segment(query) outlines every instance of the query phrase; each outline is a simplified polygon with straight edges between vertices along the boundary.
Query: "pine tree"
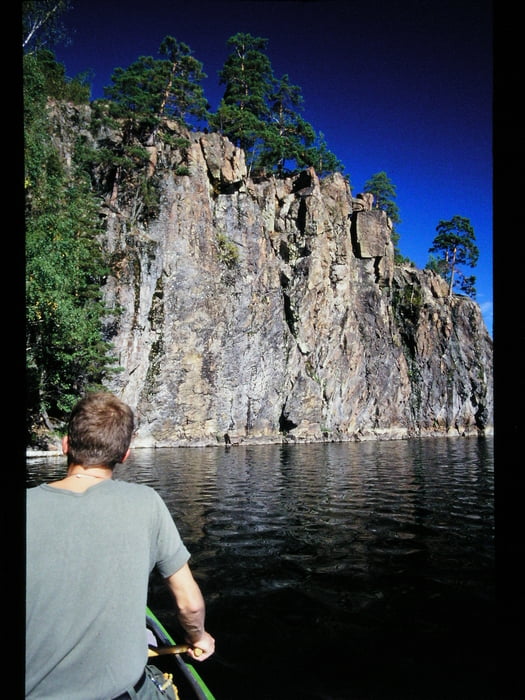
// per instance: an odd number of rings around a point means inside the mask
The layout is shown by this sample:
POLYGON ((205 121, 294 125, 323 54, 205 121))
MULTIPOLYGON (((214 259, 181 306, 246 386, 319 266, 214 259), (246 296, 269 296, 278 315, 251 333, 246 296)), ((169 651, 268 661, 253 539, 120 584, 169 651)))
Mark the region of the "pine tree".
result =
POLYGON ((475 284, 476 276, 465 276, 460 266, 466 265, 472 269, 476 266, 480 252, 475 242, 475 233, 469 219, 457 215, 448 221, 440 221, 436 228, 437 234, 428 253, 437 253, 440 259, 440 268, 449 284, 449 296, 455 287, 468 296, 475 298, 476 293, 475 284))
POLYGON ((252 155, 252 162, 257 159, 257 149, 261 147, 266 139, 266 130, 269 119, 269 110, 268 103, 273 87, 274 79, 270 61, 264 53, 268 40, 260 37, 254 37, 250 34, 238 33, 228 39, 227 44, 230 48, 230 53, 220 73, 220 83, 225 85, 225 92, 215 115, 210 116, 210 125, 226 136, 236 145, 252 155))
POLYGON ((313 142, 315 138, 315 133, 312 127, 299 114, 303 101, 299 87, 290 84, 288 75, 284 75, 280 81, 274 81, 274 90, 269 98, 269 122, 264 133, 264 148, 257 165, 267 170, 276 170, 281 176, 287 169, 287 165, 303 167, 308 164, 307 159, 308 148, 313 142))
MULTIPOLYGON (((115 69, 112 75, 112 84, 104 89, 106 97, 111 101, 97 101, 94 106, 97 116, 108 125, 120 123, 123 137, 119 145, 110 149, 100 149, 97 157, 107 173, 108 189, 107 198, 110 207, 122 209, 122 205, 127 205, 131 223, 149 220, 158 213, 159 201, 158 179, 154 178, 158 165, 150 150, 162 141, 168 142, 184 153, 190 143, 183 138, 174 140, 167 126, 167 119, 178 122, 184 128, 193 129, 199 124, 206 121, 208 105, 200 81, 206 77, 202 70, 202 64, 194 58, 189 46, 167 35, 160 45, 159 54, 165 58, 157 59, 150 56, 142 56, 125 69, 120 67, 115 69)), ((181 166, 181 172, 187 170, 181 166)))
POLYGON ((142 56, 125 69, 119 67, 115 69, 111 78, 113 84, 104 88, 104 95, 113 102, 113 114, 131 120, 137 133, 141 128, 145 132, 156 129, 162 118, 168 117, 191 129, 198 122, 207 119, 207 103, 200 82, 207 76, 202 70, 202 64, 193 57, 190 47, 167 35, 160 45, 159 53, 166 58, 156 59, 150 56, 142 56))
POLYGON ((394 246, 394 257, 396 262, 400 263, 406 261, 399 251, 399 235, 394 225, 401 223, 401 221, 397 204, 393 201, 396 197, 396 187, 383 170, 371 176, 366 182, 364 186, 365 191, 374 194, 374 207, 382 210, 386 212, 392 223, 392 228, 391 239, 394 246))
POLYGON ((381 171, 371 176, 364 186, 365 192, 371 192, 374 196, 374 206, 385 211, 393 223, 400 223, 399 211, 395 202, 393 201, 396 197, 396 187, 391 181, 385 171, 381 171))
POLYGON ((307 165, 314 167, 317 174, 321 176, 331 173, 340 172, 344 172, 344 166, 340 160, 328 149, 324 134, 319 132, 312 147, 308 149, 305 159, 307 165))
POLYGON ((204 95, 204 91, 200 83, 207 77, 203 70, 203 65, 192 54, 190 47, 184 43, 179 41, 168 35, 161 43, 159 51, 161 56, 165 56, 170 66, 170 78, 164 92, 161 112, 161 116, 167 115, 171 118, 177 119, 186 126, 192 126, 196 123, 207 122, 209 105, 204 95))
POLYGON ((327 149, 323 139, 316 136, 315 130, 301 115, 303 100, 300 88, 292 84, 286 73, 279 80, 275 78, 271 64, 265 52, 268 40, 239 32, 228 40, 231 51, 220 74, 221 83, 225 85, 225 91, 217 112, 210 117, 210 125, 226 136, 246 153, 250 168, 260 172, 276 172, 281 175, 313 165, 324 172, 342 170, 342 165, 327 149))

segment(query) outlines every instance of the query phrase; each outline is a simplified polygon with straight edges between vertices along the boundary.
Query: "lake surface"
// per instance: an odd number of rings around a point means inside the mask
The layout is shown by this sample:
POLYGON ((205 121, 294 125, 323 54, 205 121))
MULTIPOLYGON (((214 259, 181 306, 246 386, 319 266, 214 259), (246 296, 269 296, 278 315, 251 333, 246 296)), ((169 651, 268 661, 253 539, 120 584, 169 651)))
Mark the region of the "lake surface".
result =
MULTIPOLYGON (((157 489, 166 502, 192 555, 190 564, 207 601, 207 628, 216 637, 217 654, 197 668, 219 700, 494 700, 499 700, 495 673, 494 463, 492 438, 440 438, 403 441, 137 450, 125 465, 117 467, 114 477, 144 483, 157 489)), ((155 574, 150 585, 150 604, 176 638, 178 632, 169 597, 155 574)), ((64 460, 48 458, 28 461, 28 484, 34 484, 63 475, 64 460)))

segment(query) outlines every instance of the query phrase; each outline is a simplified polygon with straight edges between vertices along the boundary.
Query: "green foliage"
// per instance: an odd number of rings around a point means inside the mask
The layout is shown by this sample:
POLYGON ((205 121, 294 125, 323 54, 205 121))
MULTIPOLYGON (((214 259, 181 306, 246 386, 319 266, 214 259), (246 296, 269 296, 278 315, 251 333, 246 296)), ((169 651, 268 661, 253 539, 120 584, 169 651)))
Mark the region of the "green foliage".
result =
POLYGON ((258 164, 264 148, 266 127, 265 123, 254 114, 236 105, 227 105, 223 99, 220 104, 217 113, 210 117, 210 124, 231 140, 236 145, 245 151, 250 168, 258 164))
POLYGON ((259 37, 254 37, 249 34, 239 33, 228 39, 227 44, 230 48, 230 53, 219 75, 221 84, 225 84, 225 92, 215 115, 210 115, 210 125, 223 133, 235 144, 247 153, 256 152, 257 145, 265 140, 265 130, 269 120, 269 109, 268 104, 273 86, 273 74, 269 59, 263 52, 267 44, 267 40, 259 37))
POLYGON ((168 145, 177 150, 186 151, 190 146, 190 142, 188 139, 181 137, 177 137, 167 133, 162 135, 162 139, 164 143, 168 145))
POLYGON ((305 159, 305 163, 314 167, 315 171, 320 177, 324 175, 336 172, 343 172, 344 166, 340 160, 328 149, 323 132, 319 132, 312 147, 308 149, 307 155, 305 159))
POLYGON ((119 67, 115 68, 111 78, 113 84, 104 88, 104 94, 120 109, 114 109, 113 113, 118 117, 126 117, 134 115, 137 121, 141 118, 147 124, 153 125, 157 123, 157 116, 161 108, 162 96, 167 79, 165 67, 151 57, 142 56, 125 69, 119 67))
POLYGON ((70 183, 61 174, 48 177, 44 187, 33 200, 36 206, 30 206, 26 222, 26 317, 28 380, 30 393, 37 405, 29 407, 35 411, 61 416, 71 408, 71 397, 76 398, 93 384, 99 385, 110 367, 109 346, 102 339, 102 317, 104 313, 100 291, 107 272, 96 236, 98 232, 97 208, 86 178, 70 183))
POLYGON ((392 309, 399 329, 403 350, 407 359, 409 370, 414 367, 413 362, 416 350, 414 340, 417 336, 417 329, 423 303, 423 297, 421 287, 417 285, 408 284, 401 287, 394 286, 392 293, 392 309))
POLYGON ((265 53, 268 40, 239 32, 228 40, 231 51, 220 74, 220 82, 226 86, 224 94, 216 114, 210 116, 210 125, 228 137, 232 142, 245 151, 250 169, 257 173, 275 172, 280 175, 313 165, 319 174, 342 170, 342 166, 335 156, 328 151, 322 135, 317 138, 313 127, 301 117, 303 99, 299 87, 291 84, 288 74, 276 79, 269 59, 265 53))
POLYGON ((24 57, 24 109, 26 216, 26 324, 28 413, 30 422, 49 416, 62 421, 80 395, 90 388, 101 386, 106 376, 111 372, 114 361, 110 354, 110 347, 103 337, 103 318, 105 311, 102 303, 101 288, 108 273, 97 237, 100 230, 97 199, 92 193, 88 175, 74 164, 72 172, 66 172, 51 139, 51 128, 46 113, 47 87, 61 88, 56 80, 61 69, 52 70, 48 53, 35 52, 24 57))
POLYGON ((276 167, 278 174, 285 174, 287 160, 293 162, 300 168, 309 165, 308 160, 307 150, 313 143, 315 139, 315 133, 312 127, 300 116, 299 111, 302 107, 303 101, 299 87, 290 84, 288 75, 284 75, 280 81, 274 81, 275 88, 270 97, 270 111, 268 128, 266 130, 266 140, 264 152, 260 160, 260 164, 264 169, 276 167))
POLYGON ((442 277, 446 276, 448 271, 446 261, 442 258, 437 257, 431 254, 430 255, 425 268, 433 271, 442 277))
POLYGON ((419 286, 411 285, 407 285, 399 289, 394 289, 392 298, 394 308, 405 318, 409 318, 413 321, 417 320, 423 301, 421 289, 419 286))
POLYGON ((267 39, 257 37, 244 33, 238 33, 228 39, 227 44, 232 49, 220 73, 220 83, 226 86, 223 98, 225 104, 238 107, 240 111, 246 110, 262 121, 266 121, 269 113, 268 103, 273 87, 273 72, 268 57, 263 53, 268 43, 267 39))
POLYGON ((475 233, 469 219, 457 215, 448 221, 440 221, 436 229, 437 233, 429 252, 438 254, 438 261, 427 264, 440 273, 449 282, 449 296, 454 289, 475 299, 476 292, 474 276, 466 276, 460 266, 476 267, 479 255, 479 250, 475 242, 475 233))
POLYGON ((68 38, 61 18, 64 13, 71 9, 71 0, 25 0, 22 4, 22 45, 24 53, 24 64, 26 58, 34 56, 39 64, 45 84, 44 90, 47 96, 80 104, 89 103, 90 93, 90 87, 88 83, 88 73, 81 74, 73 79, 66 78, 64 66, 56 62, 52 49, 57 43, 68 44, 68 38))
POLYGON ((399 248, 399 235, 394 225, 401 223, 401 221, 397 204, 393 201, 397 195, 395 186, 384 171, 381 171, 372 175, 370 179, 366 181, 364 187, 365 191, 374 194, 374 206, 386 212, 392 223, 392 230, 391 239, 394 246, 394 258, 397 264, 408 261, 401 254, 399 248))
POLYGON ((163 113, 187 126, 196 123, 206 122, 208 115, 209 105, 204 95, 203 89, 200 84, 207 76, 203 71, 203 64, 193 57, 190 47, 168 35, 161 44, 159 51, 161 55, 165 56, 170 65, 170 81, 165 93, 165 103, 163 107, 163 113))
POLYGON ((96 167, 98 172, 98 185, 100 189, 100 195, 111 201, 112 205, 127 211, 130 225, 134 225, 140 221, 146 222, 158 215, 160 203, 159 179, 149 172, 150 154, 147 148, 137 141, 129 121, 123 128, 123 138, 109 147, 102 147, 82 157, 87 166, 96 167))
POLYGON ((310 126, 305 123, 294 110, 298 108, 302 100, 299 94, 299 89, 295 86, 291 86, 288 81, 288 76, 284 76, 280 83, 275 82, 275 91, 268 96, 269 108, 267 120, 263 121, 260 130, 264 145, 256 164, 258 169, 269 170, 276 166, 278 174, 284 174, 286 160, 301 161, 301 134, 303 135, 307 146, 313 141, 314 133, 310 126))
MULTIPOLYGON (((119 142, 112 142, 108 147, 99 149, 96 158, 104 186, 104 195, 121 209, 127 207, 130 213, 130 223, 146 222, 158 215, 160 200, 158 169, 160 165, 151 154, 151 148, 161 142, 181 152, 183 160, 190 143, 187 139, 173 136, 166 120, 177 121, 182 127, 191 128, 207 117, 207 104, 201 87, 198 83, 206 77, 202 70, 202 64, 193 57, 188 46, 167 35, 160 45, 159 54, 164 58, 158 59, 144 55, 127 68, 116 68, 112 76, 112 85, 104 89, 109 101, 97 101, 94 105, 95 120, 93 126, 102 125, 109 129, 115 129, 123 135, 119 142)), ((190 172, 186 163, 179 163, 175 174, 186 175, 190 172)))
POLYGON ((238 264, 239 256, 239 252, 237 247, 229 237, 222 233, 218 233, 216 238, 219 255, 220 260, 230 269, 234 268, 238 264))
POLYGON ((60 42, 67 43, 68 39, 61 17, 63 13, 71 9, 71 0, 22 0, 22 46, 25 53, 36 51, 45 47, 52 48, 60 42))
POLYGON ((34 52, 25 54, 24 59, 24 72, 28 80, 36 78, 41 81, 40 90, 47 97, 79 104, 88 104, 90 96, 90 88, 88 84, 88 74, 82 74, 73 79, 67 79, 64 65, 57 62, 53 53, 45 48, 34 52))
POLYGON ((190 48, 186 45, 167 35, 160 45, 159 54, 165 58, 155 59, 150 56, 142 56, 127 68, 115 68, 112 77, 112 85, 104 88, 104 94, 120 109, 114 112, 117 117, 133 118, 135 130, 140 126, 145 132, 157 129, 165 117, 175 120, 190 129, 194 124, 207 118, 207 104, 202 88, 199 84, 206 76, 202 70, 202 64, 193 57, 190 48))
POLYGON ((371 176, 364 186, 365 192, 371 192, 374 196, 374 206, 385 211, 391 220, 393 224, 401 223, 397 204, 393 201, 396 197, 396 187, 387 176, 386 172, 381 171, 371 176))

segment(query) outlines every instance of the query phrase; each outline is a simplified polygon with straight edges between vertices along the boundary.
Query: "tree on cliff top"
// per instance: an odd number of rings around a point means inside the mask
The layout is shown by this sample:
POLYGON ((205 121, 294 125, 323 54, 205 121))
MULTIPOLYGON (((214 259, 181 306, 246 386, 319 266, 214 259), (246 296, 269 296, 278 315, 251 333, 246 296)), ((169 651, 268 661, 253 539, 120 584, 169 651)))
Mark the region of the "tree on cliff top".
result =
POLYGON ((385 211, 393 224, 401 223, 397 204, 393 201, 397 195, 395 186, 383 170, 371 176, 371 178, 365 182, 364 191, 374 194, 374 206, 385 211))
POLYGON ((200 83, 206 76, 202 69, 202 63, 193 57, 190 47, 170 36, 166 36, 160 45, 159 52, 163 59, 155 59, 150 56, 142 56, 125 69, 119 67, 115 69, 111 77, 112 85, 104 88, 104 93, 121 111, 120 116, 128 117, 132 115, 135 122, 155 128, 163 117, 171 118, 189 128, 193 128, 193 122, 206 121, 208 105, 200 83))
POLYGON ((259 37, 254 37, 250 34, 238 33, 228 39, 227 44, 230 48, 230 53, 219 75, 221 84, 225 84, 225 91, 216 113, 210 116, 210 125, 225 135, 236 145, 252 155, 253 159, 257 159, 257 152, 264 137, 264 133, 269 116, 268 100, 272 90, 273 74, 269 59, 263 52, 269 40, 259 37))
POLYGON ((449 283, 449 297, 454 288, 472 298, 476 297, 475 276, 466 276, 459 266, 464 265, 473 268, 477 265, 479 250, 475 242, 475 234, 469 219, 457 215, 448 221, 440 221, 436 228, 437 234, 428 253, 437 253, 439 257, 436 262, 430 262, 426 267, 433 269, 442 275, 449 283))
POLYGON ((275 167, 279 174, 284 174, 287 161, 295 161, 300 168, 305 166, 306 147, 310 146, 314 141, 315 133, 311 125, 301 118, 298 112, 301 108, 303 100, 299 87, 294 85, 290 84, 288 75, 284 75, 280 81, 275 81, 275 88, 269 98, 269 117, 267 127, 265 131, 265 147, 259 162, 260 167, 271 169, 275 167))
POLYGON ((374 194, 374 206, 386 212, 392 223, 392 232, 391 237, 394 247, 394 251, 395 261, 399 263, 407 261, 401 254, 398 247, 399 239, 399 235, 395 228, 395 224, 401 223, 401 221, 397 204, 393 201, 396 197, 396 187, 383 170, 371 176, 366 182, 364 186, 365 191, 374 194))
POLYGON ((123 204, 129 205, 129 218, 131 223, 149 220, 157 215, 160 201, 159 182, 159 171, 163 166, 154 147, 163 142, 181 151, 181 160, 175 174, 187 174, 186 156, 189 142, 184 136, 174 136, 169 120, 191 130, 207 120, 209 106, 200 83, 206 76, 202 70, 202 64, 193 57, 190 47, 167 35, 159 46, 160 60, 149 56, 142 56, 126 68, 116 68, 112 75, 112 84, 103 89, 108 100, 98 100, 93 103, 95 116, 107 127, 120 129, 123 136, 119 143, 99 150, 96 157, 106 172, 106 198, 111 207, 121 208, 123 204))
POLYGON ((220 73, 220 82, 225 85, 225 91, 216 113, 210 116, 210 125, 226 136, 236 145, 245 151, 251 169, 263 172, 273 171, 281 175, 292 169, 314 166, 320 175, 319 167, 326 173, 331 166, 330 172, 344 168, 335 156, 328 151, 323 139, 317 137, 314 129, 301 115, 303 100, 300 88, 291 84, 287 74, 276 80, 269 58, 265 53, 268 40, 239 32, 228 40, 231 51, 220 73))

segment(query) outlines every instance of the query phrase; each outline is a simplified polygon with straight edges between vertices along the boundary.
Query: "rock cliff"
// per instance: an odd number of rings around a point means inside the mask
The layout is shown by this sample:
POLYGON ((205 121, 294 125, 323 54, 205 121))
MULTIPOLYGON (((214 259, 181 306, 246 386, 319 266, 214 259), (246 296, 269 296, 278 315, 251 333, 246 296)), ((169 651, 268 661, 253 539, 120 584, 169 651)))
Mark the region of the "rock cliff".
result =
MULTIPOLYGON (((168 142, 149 149, 160 193, 159 213, 147 223, 131 223, 130 207, 116 197, 101 206, 105 221, 104 245, 114 270, 103 291, 109 308, 123 310, 106 328, 123 369, 110 388, 135 408, 139 424, 134 446, 193 446, 243 442, 397 439, 417 436, 490 434, 492 430, 492 344, 477 304, 467 297, 449 296, 446 283, 433 272, 394 264, 391 224, 384 212, 373 208, 367 196, 353 197, 347 182, 339 173, 320 180, 312 169, 286 179, 249 177, 243 152, 216 133, 183 133, 172 123, 173 136, 184 136, 191 144, 183 154, 168 142), (188 174, 179 174, 182 162, 188 174)), ((88 131, 89 110, 68 117, 73 132, 88 131)), ((67 127, 60 129, 61 146, 67 154, 67 127)), ((106 134, 91 138, 96 147, 99 139, 118 138, 106 134)))

